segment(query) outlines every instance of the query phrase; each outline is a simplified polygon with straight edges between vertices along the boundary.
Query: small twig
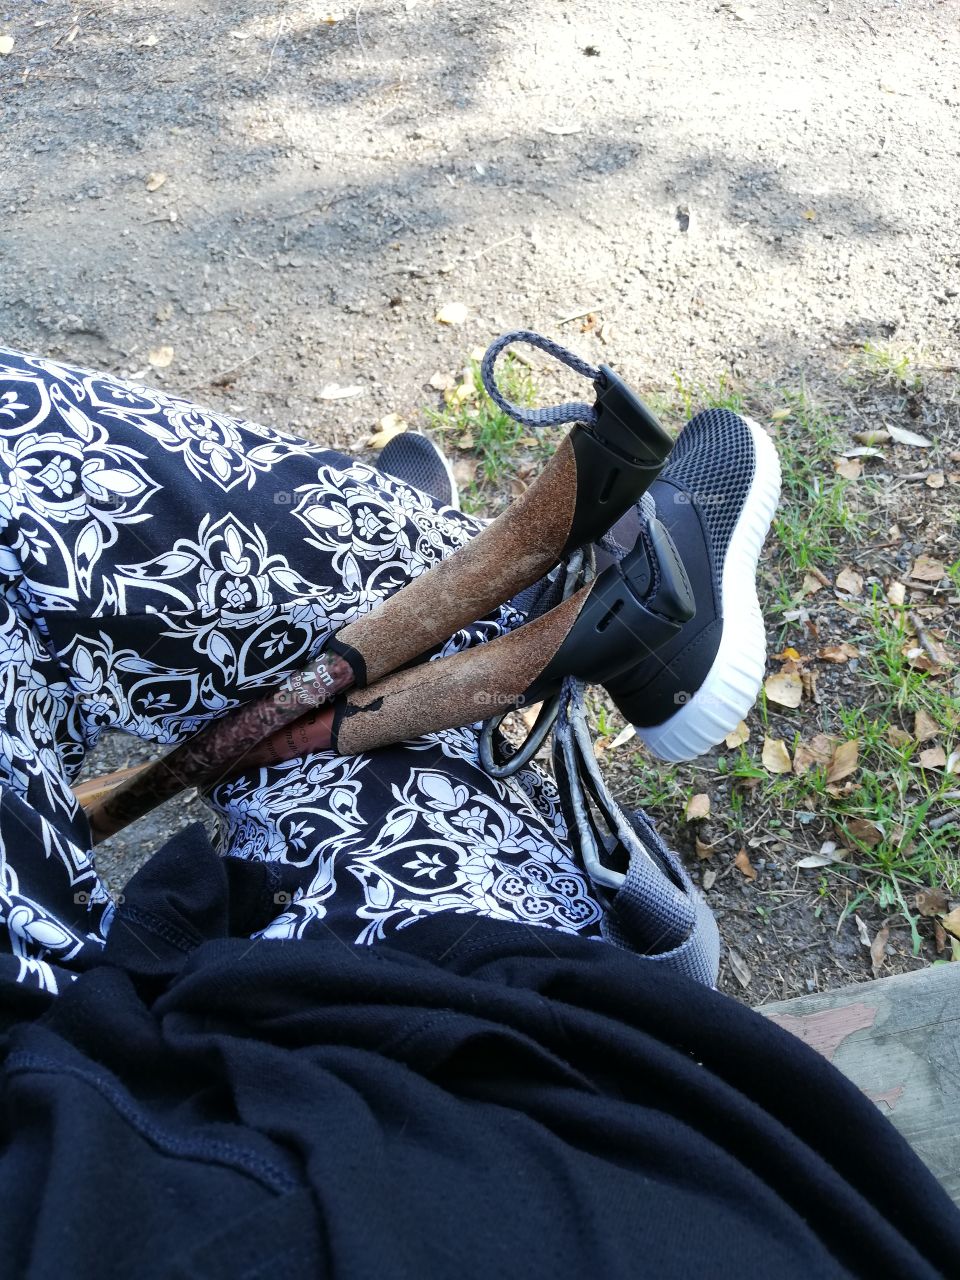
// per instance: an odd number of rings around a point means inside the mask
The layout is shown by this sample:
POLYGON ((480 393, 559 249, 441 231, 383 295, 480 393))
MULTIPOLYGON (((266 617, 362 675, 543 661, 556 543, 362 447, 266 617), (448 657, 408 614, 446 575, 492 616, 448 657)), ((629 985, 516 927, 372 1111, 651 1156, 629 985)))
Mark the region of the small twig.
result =
POLYGON ((911 611, 908 615, 911 624, 916 632, 919 643, 934 663, 939 667, 942 661, 942 655, 938 653, 919 617, 916 612, 911 611))
POLYGON ((876 29, 866 18, 859 14, 861 20, 864 24, 871 32, 876 38, 878 34, 876 29))
POLYGON ((927 824, 930 830, 938 830, 954 823, 960 823, 960 809, 953 809, 931 820, 927 824))
POLYGON ((269 78, 276 48, 283 31, 285 22, 285 15, 280 14, 277 32, 271 47, 266 70, 261 83, 264 83, 269 78))
POLYGON ((601 305, 596 305, 577 312, 565 315, 557 320, 558 326, 566 324, 589 315, 602 313, 604 309, 601 305))
POLYGON ((250 355, 215 374, 208 376, 184 389, 189 391, 213 384, 229 375, 234 373, 253 361, 272 350, 276 344, 261 348, 250 355))

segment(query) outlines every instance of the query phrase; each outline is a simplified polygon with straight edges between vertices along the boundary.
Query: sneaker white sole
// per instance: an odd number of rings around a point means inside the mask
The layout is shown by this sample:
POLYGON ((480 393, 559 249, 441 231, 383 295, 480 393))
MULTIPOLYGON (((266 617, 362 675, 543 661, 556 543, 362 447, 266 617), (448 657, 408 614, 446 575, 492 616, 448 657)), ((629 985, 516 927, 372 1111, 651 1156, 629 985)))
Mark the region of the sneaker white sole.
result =
POLYGON ((779 500, 781 475, 778 454, 766 432, 753 420, 744 418, 752 434, 756 458, 754 476, 728 547, 721 580, 722 633, 718 652, 701 686, 672 716, 658 726, 637 729, 637 735, 655 756, 674 763, 691 760, 718 745, 749 712, 756 700, 763 680, 766 660, 765 628, 756 591, 756 573, 759 556, 779 500))

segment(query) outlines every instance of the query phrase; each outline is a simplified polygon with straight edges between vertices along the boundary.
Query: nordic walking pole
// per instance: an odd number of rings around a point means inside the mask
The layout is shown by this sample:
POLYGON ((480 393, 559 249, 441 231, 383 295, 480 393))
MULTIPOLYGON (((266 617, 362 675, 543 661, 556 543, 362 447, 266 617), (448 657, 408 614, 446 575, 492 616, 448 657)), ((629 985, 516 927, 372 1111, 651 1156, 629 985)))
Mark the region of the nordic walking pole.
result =
MULTIPOLYGON (((672 443, 648 408, 611 369, 582 366, 595 375, 596 405, 574 404, 538 414, 561 413, 575 425, 529 489, 472 540, 359 619, 339 631, 313 665, 290 676, 277 690, 226 715, 163 757, 105 792, 87 812, 95 844, 183 789, 209 781, 229 765, 234 772, 257 743, 356 684, 364 686, 401 667, 534 582, 576 548, 601 536, 637 501, 661 469, 672 443)), ((489 350, 497 355, 506 343, 503 338, 489 350)))

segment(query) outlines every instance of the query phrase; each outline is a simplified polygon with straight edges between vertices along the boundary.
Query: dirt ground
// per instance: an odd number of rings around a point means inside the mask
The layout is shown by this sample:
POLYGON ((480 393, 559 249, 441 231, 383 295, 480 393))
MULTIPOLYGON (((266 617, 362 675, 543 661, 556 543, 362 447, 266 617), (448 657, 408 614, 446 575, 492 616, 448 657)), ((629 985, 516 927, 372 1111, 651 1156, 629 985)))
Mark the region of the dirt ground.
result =
MULTIPOLYGON (((414 421, 438 398, 428 381, 507 328, 530 327, 567 341, 589 359, 611 363, 645 393, 732 379, 739 385, 796 385, 801 376, 829 401, 840 396, 851 358, 868 341, 911 352, 940 378, 944 404, 960 359, 960 10, 958 0, 785 0, 775 5, 645 0, 537 0, 511 8, 433 0, 383 0, 342 7, 333 0, 142 0, 137 4, 26 0, 0 16, 14 47, 0 59, 0 343, 147 380, 230 412, 295 430, 347 450, 358 448, 386 412, 414 421), (443 327, 434 316, 449 301, 468 305, 465 323, 443 327), (329 398, 331 386, 360 388, 351 398, 329 398)), ((751 884, 722 880, 713 892, 725 936, 765 979, 732 991, 756 1003, 870 975, 870 959, 856 935, 804 895, 788 925, 757 930, 751 884)), ((156 847, 197 805, 187 802, 104 848, 101 862, 110 883, 122 885, 133 858, 156 847)), ((137 758, 131 743, 109 744, 96 764, 102 768, 137 758)), ((954 537, 955 498, 937 511, 936 537, 954 537)))

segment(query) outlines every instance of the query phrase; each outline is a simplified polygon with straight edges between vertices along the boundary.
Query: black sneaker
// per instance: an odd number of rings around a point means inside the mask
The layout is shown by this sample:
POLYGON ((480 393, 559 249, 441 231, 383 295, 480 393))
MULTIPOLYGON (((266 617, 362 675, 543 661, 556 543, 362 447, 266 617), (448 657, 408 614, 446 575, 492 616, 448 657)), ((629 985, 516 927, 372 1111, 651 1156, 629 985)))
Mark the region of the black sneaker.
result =
POLYGON ((780 465, 773 443, 759 425, 727 409, 710 409, 695 416, 681 432, 661 474, 633 512, 611 532, 620 543, 631 519, 655 514, 673 537, 692 587, 697 612, 668 643, 642 658, 635 667, 605 683, 620 711, 636 726, 638 735, 656 757, 670 761, 690 760, 718 744, 748 713, 758 694, 765 668, 765 630, 756 591, 756 565, 780 495, 780 465))
POLYGON ((441 505, 459 509, 459 494, 449 461, 442 452, 427 436, 411 431, 405 431, 393 437, 379 454, 374 465, 381 471, 438 500, 441 505))

